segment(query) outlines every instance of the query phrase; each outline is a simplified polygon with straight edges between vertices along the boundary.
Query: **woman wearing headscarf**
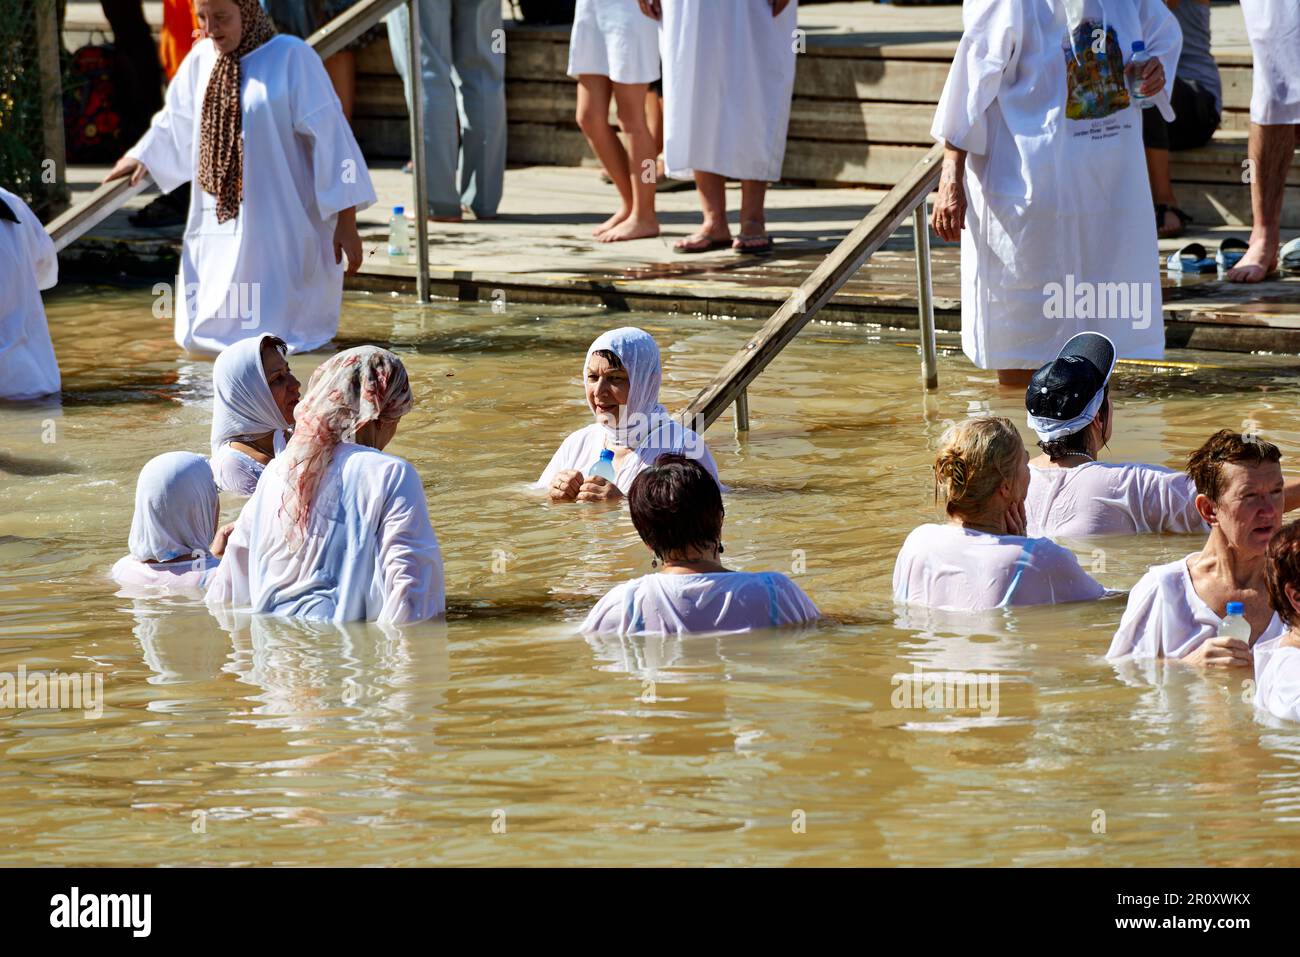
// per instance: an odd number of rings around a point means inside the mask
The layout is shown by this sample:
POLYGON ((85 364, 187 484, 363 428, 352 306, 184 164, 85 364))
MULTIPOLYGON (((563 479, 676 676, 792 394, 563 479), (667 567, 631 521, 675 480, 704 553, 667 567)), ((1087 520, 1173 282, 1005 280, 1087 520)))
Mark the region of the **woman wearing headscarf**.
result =
POLYGON ((931 134, 946 145, 932 222, 940 238, 961 243, 962 349, 978 368, 997 370, 1001 384, 1025 387, 1034 370, 1053 357, 1060 342, 1087 328, 1104 331, 1124 358, 1162 358, 1165 344, 1152 194, 1145 167, 1139 94, 1153 103, 1170 93, 1181 46, 1181 28, 1162 0, 968 0, 963 9, 964 31, 934 118, 931 134), (1146 65, 1135 64, 1134 42, 1145 44, 1146 65))
POLYGON ((278 337, 264 334, 240 341, 222 351, 213 364, 213 418, 211 430, 212 472, 219 490, 246 496, 253 494, 265 466, 285 447, 299 396, 299 382, 290 370, 285 356, 286 344, 278 337))
POLYGON ((445 608, 442 560, 418 474, 409 463, 381 451, 395 435, 400 418, 412 409, 413 399, 405 368, 394 354, 372 346, 360 346, 332 356, 315 371, 295 412, 295 430, 284 450, 268 466, 230 533, 222 565, 207 591, 207 602, 275 615, 337 621, 368 620, 401 623, 439 617, 445 608))
POLYGON ((319 56, 300 39, 277 34, 256 0, 199 0, 196 13, 207 36, 192 48, 168 88, 165 106, 141 140, 120 160, 105 180, 126 176, 138 182, 146 169, 165 193, 194 179, 174 304, 176 342, 187 350, 216 352, 257 330, 278 335, 293 352, 314 349, 328 342, 338 329, 345 253, 350 273, 360 268, 362 252, 354 214, 376 201, 367 168, 319 56))
POLYGON ((156 456, 143 467, 138 478, 133 519, 128 540, 129 553, 112 566, 110 574, 129 597, 149 597, 174 594, 200 593, 219 561, 211 552, 219 515, 219 497, 207 459, 191 452, 175 451, 156 456))
POLYGON ((678 423, 658 400, 662 373, 659 351, 651 335, 637 328, 624 327, 601 334, 589 347, 583 365, 584 395, 595 422, 567 436, 533 487, 546 491, 552 501, 604 502, 624 497, 634 478, 665 452, 679 452, 699 461, 717 481, 717 467, 702 437, 678 423), (613 452, 614 483, 597 476, 583 478, 605 449, 613 452))

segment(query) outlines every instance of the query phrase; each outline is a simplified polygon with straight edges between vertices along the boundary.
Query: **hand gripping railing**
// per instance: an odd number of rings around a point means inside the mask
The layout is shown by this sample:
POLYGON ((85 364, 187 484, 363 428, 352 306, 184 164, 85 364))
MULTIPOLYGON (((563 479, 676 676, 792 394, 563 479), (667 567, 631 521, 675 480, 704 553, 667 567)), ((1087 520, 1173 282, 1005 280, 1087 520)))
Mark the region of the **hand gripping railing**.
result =
POLYGON ((938 182, 944 145, 938 142, 908 173, 813 271, 751 339, 722 368, 713 379, 677 416, 682 423, 701 433, 734 404, 737 431, 748 430, 747 387, 777 355, 911 214, 915 241, 924 387, 933 391, 938 385, 926 199, 938 182))
MULTIPOLYGON (((417 292, 421 302, 429 301, 427 218, 419 213, 426 210, 427 188, 424 155, 422 88, 419 52, 420 30, 417 0, 362 0, 310 36, 306 42, 324 59, 341 50, 388 15, 404 5, 408 6, 411 23, 408 78, 408 100, 411 105, 410 120, 417 255, 418 259, 417 292)), ((151 183, 152 179, 147 174, 133 187, 125 177, 99 186, 84 202, 64 212, 49 223, 46 228, 57 250, 61 250, 109 216, 151 183)))

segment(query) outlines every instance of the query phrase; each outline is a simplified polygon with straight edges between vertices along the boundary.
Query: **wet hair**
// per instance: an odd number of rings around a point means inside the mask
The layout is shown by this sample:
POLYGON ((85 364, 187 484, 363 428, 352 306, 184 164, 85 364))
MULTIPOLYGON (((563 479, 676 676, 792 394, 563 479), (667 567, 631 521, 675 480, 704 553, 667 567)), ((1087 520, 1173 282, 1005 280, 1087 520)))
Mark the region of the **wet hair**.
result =
POLYGON ((664 453, 648 468, 637 475, 628 491, 628 502, 633 524, 641 538, 660 560, 695 548, 708 548, 720 541, 724 509, 718 484, 711 474, 695 460, 679 453, 664 453))
POLYGON ((979 511, 1002 483, 1013 475, 1024 452, 1024 444, 1014 424, 1005 417, 985 416, 965 420, 949 427, 942 435, 934 466, 936 501, 942 492, 948 514, 972 514, 979 511))
POLYGON ((1299 618, 1284 590, 1288 584, 1300 591, 1300 522, 1293 522, 1280 529, 1270 542, 1267 551, 1266 582, 1271 605, 1283 622, 1289 627, 1293 627, 1299 618))
POLYGON ((285 340, 273 335, 267 335, 263 339, 260 345, 260 352, 264 353, 268 348, 273 348, 279 353, 281 357, 287 357, 288 346, 285 340))
MULTIPOLYGON (((1057 440, 1051 441, 1038 441, 1037 446, 1053 461, 1067 454, 1079 452, 1088 453, 1086 437, 1087 425, 1076 432, 1057 440)), ((1109 382, 1104 386, 1104 396, 1096 417, 1093 421, 1098 421, 1113 414, 1113 408, 1108 408, 1109 396, 1109 382)))
POLYGON ((600 357, 606 360, 612 369, 619 370, 625 369, 621 360, 612 350, 606 349, 600 349, 592 352, 589 358, 594 357, 600 357))
POLYGON ((1258 466, 1262 464, 1279 462, 1281 457, 1280 449, 1275 445, 1252 436, 1248 438, 1241 434, 1224 429, 1217 432, 1189 456, 1185 471, 1193 481, 1198 492, 1217 502, 1224 489, 1223 465, 1229 463, 1258 466))

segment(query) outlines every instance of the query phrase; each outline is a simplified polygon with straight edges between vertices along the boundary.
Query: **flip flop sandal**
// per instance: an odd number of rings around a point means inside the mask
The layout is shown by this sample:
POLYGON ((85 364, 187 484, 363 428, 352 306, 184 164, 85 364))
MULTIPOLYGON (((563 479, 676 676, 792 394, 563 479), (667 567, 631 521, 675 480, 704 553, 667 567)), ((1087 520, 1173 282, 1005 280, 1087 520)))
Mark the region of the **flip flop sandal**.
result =
POLYGON ((1164 233, 1160 238, 1176 238, 1182 236, 1188 223, 1192 222, 1193 218, 1177 207, 1165 204, 1155 204, 1154 208, 1157 228, 1158 233, 1165 228, 1165 213, 1173 213, 1179 221, 1176 231, 1164 233))
MULTIPOLYGON (((675 254, 690 255, 704 253, 721 249, 730 248, 732 243, 731 239, 715 239, 706 237, 704 245, 693 248, 684 248, 680 247, 675 244, 672 248, 675 254)), ((695 237, 687 237, 688 243, 696 238, 695 237)))
POLYGON ((1300 237, 1296 237, 1284 244, 1279 251, 1279 261, 1281 270, 1289 273, 1300 272, 1300 237))
POLYGON ((1225 270, 1233 268, 1248 251, 1248 243, 1236 237, 1229 237, 1221 242, 1215 256, 1215 260, 1218 266, 1225 270))
POLYGON ((759 255, 771 253, 773 246, 773 241, 771 235, 757 236, 746 236, 742 235, 733 240, 731 244, 732 250, 740 254, 759 255))
POLYGON ((1169 256, 1167 263, 1167 270, 1171 273, 1207 273, 1217 271, 1216 261, 1208 257, 1206 249, 1201 243, 1192 242, 1185 245, 1169 256))

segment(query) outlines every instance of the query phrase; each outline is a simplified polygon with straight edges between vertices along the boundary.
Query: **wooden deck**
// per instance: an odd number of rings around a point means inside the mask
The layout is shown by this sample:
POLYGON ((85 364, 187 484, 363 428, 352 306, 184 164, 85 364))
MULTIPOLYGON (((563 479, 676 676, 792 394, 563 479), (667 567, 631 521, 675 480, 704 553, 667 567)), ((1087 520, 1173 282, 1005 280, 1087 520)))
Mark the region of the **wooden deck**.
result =
MULTIPOLYGON (((801 6, 800 25, 807 33, 807 51, 799 57, 785 171, 788 183, 770 193, 769 226, 778 243, 773 256, 757 259, 724 252, 698 256, 674 255, 671 241, 692 231, 700 216, 693 191, 658 194, 663 234, 661 238, 614 245, 594 243, 589 231, 615 208, 615 191, 601 180, 573 119, 574 83, 564 75, 568 29, 507 25, 507 95, 511 162, 499 221, 431 226, 431 275, 435 295, 461 299, 603 304, 609 308, 765 318, 926 149, 930 121, 960 30, 960 7, 888 7, 860 1, 801 6)), ((1237 4, 1216 3, 1213 9, 1215 48, 1224 80, 1225 130, 1205 149, 1177 155, 1174 169, 1179 198, 1197 220, 1197 237, 1211 246, 1227 235, 1246 237, 1250 189, 1241 179, 1250 84, 1250 54, 1237 4)), ((1300 277, 1245 287, 1197 277, 1178 282, 1164 279, 1166 335, 1171 345, 1242 351, 1265 350, 1300 354, 1300 277)), ((414 266, 388 262, 383 250, 387 209, 410 204, 410 178, 396 168, 407 152, 405 105, 384 41, 370 45, 360 56, 357 134, 372 164, 380 204, 360 216, 368 263, 351 285, 378 290, 414 290, 414 266)), ((65 275, 104 280, 122 274, 169 279, 179 251, 180 230, 138 230, 126 223, 126 214, 152 197, 140 197, 64 252, 65 275)), ((824 318, 906 327, 916 325, 916 291, 910 233, 900 231, 823 311, 824 318)), ((958 329, 958 250, 935 240, 934 277, 936 319, 940 329, 958 329)), ((65 33, 71 46, 86 41, 102 21, 98 4, 70 3, 65 33)), ((1289 233, 1300 227, 1300 166, 1297 162, 1289 180, 1285 220, 1289 233)), ((74 202, 89 191, 103 170, 71 169, 74 202)), ((145 3, 147 15, 157 20, 159 4, 145 3)), ((1163 242, 1163 255, 1180 244, 1163 242)))

